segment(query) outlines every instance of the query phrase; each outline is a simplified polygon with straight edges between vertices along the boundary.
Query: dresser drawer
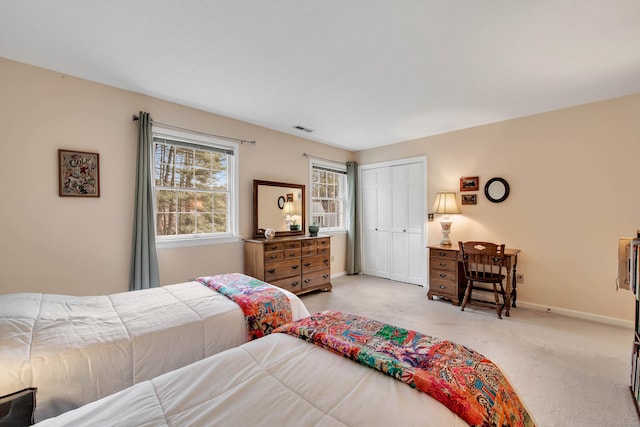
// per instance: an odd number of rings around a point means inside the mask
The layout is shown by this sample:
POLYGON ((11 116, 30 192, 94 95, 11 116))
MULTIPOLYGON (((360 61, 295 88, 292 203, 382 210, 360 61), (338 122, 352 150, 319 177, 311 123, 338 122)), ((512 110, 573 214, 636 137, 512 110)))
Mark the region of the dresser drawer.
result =
POLYGON ((330 273, 329 269, 325 269, 302 274, 302 289, 321 287, 324 284, 330 284, 330 273))
POLYGON ((302 247, 305 248, 314 247, 314 249, 317 245, 317 239, 310 239, 300 242, 302 243, 302 247))
POLYGON ((317 255, 317 249, 314 245, 313 247, 304 247, 301 249, 302 257, 305 257, 317 255))
POLYGON ((284 250, 297 249, 301 248, 301 242, 299 241, 289 241, 291 242, 286 242, 282 243, 283 247, 284 250))
POLYGON ((430 258, 430 268, 433 270, 442 270, 451 271, 455 272, 457 268, 458 263, 456 259, 438 258, 430 258))
POLYGON ((283 251, 284 249, 284 243, 282 242, 274 242, 270 243, 265 243, 264 246, 264 251, 265 253, 277 251, 283 251))
POLYGON ((329 263, 329 259, 328 255, 318 255, 310 257, 306 257, 302 259, 302 270, 303 274, 307 272, 328 268, 329 268, 330 264, 329 263))
POLYGON ((283 289, 288 290, 294 293, 301 292, 302 288, 300 275, 296 275, 288 278, 277 280, 270 282, 273 285, 283 289))
POLYGON ((292 260, 287 260, 265 263, 264 281, 271 283, 273 281, 289 277, 300 274, 301 270, 300 259, 290 259, 292 260))
POLYGON ((330 252, 330 247, 320 247, 320 245, 317 249, 317 254, 329 254, 330 252))
POLYGON ((266 252, 264 256, 264 261, 267 262, 279 261, 284 259, 284 252, 282 251, 278 251, 276 252, 266 252))
POLYGON ((329 248, 330 246, 330 238, 320 238, 316 240, 316 242, 318 250, 319 250, 322 248, 329 248))
POLYGON ((284 252, 284 259, 300 258, 301 254, 301 249, 299 248, 295 249, 285 249, 284 252))

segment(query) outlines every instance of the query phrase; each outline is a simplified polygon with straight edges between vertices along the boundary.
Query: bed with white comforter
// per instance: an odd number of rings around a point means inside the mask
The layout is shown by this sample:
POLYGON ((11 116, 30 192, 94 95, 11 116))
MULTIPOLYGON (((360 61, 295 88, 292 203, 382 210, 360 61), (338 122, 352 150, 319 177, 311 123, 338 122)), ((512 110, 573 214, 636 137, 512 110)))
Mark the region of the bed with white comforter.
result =
MULTIPOLYGON (((226 297, 196 281, 143 290, 102 296, 80 297, 34 293, 24 293, 0 295, 0 396, 28 387, 37 387, 36 421, 57 415, 159 375, 247 342, 248 336, 244 314, 238 305, 226 297)), ((282 290, 291 302, 293 320, 308 316, 308 311, 300 299, 286 290, 282 290)))
POLYGON ((295 337, 278 333, 261 338, 142 383, 103 399, 41 423, 41 427, 62 426, 278 426, 306 427, 355 426, 392 426, 459 427, 469 425, 430 396, 386 375, 295 337))
POLYGON ((325 311, 280 326, 271 334, 150 380, 44 422, 42 426, 293 426, 418 426, 433 427, 490 426, 535 427, 535 422, 521 399, 499 367, 481 354, 459 344, 357 315, 335 311, 325 311))

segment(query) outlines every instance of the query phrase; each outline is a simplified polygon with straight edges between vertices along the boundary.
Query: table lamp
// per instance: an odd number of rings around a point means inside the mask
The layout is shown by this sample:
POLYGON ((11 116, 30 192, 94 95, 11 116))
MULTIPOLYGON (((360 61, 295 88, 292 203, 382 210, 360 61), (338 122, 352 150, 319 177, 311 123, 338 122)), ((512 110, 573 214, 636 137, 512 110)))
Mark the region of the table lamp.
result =
POLYGON ((442 221, 440 222, 442 229, 442 238, 439 245, 447 246, 452 244, 452 243, 449 237, 452 222, 449 219, 449 214, 457 214, 461 213, 456 201, 456 193, 444 191, 436 194, 435 202, 432 209, 434 214, 443 214, 442 221))
POLYGON ((286 201, 283 208, 283 213, 285 216, 285 221, 288 227, 293 220, 292 216, 297 214, 296 210, 295 209, 294 203, 290 201, 286 201))

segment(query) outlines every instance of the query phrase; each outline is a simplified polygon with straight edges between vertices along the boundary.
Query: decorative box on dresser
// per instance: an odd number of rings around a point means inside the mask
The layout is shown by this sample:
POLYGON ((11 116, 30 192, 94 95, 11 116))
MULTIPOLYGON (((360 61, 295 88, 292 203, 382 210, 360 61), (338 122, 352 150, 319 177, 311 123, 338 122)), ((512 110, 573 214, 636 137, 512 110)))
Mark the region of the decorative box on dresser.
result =
POLYGON ((435 296, 451 300, 454 305, 460 305, 464 294, 465 287, 464 278, 464 274, 461 263, 458 262, 458 246, 428 246, 429 250, 429 282, 428 299, 432 300, 434 295, 435 296))
POLYGON ((291 237, 277 237, 269 240, 263 239, 253 239, 245 240, 245 274, 255 277, 266 282, 298 294, 319 290, 331 290, 330 257, 330 236, 319 236, 315 237, 303 236, 293 236, 291 237))

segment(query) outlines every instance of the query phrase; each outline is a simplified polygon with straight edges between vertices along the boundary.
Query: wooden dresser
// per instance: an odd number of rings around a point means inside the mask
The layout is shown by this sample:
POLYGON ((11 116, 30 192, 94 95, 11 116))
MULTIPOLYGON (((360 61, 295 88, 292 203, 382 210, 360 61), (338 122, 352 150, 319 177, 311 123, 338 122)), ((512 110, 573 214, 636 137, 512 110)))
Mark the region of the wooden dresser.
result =
POLYGON ((330 236, 310 237, 306 236, 277 237, 270 240, 262 239, 255 239, 245 240, 245 274, 249 275, 297 294, 300 294, 316 290, 331 290, 330 257, 330 236))
POLYGON ((464 274, 462 265, 458 260, 458 247, 456 243, 456 246, 428 246, 429 250, 429 284, 428 299, 432 300, 435 295, 452 301, 454 305, 460 305, 464 295, 465 286, 464 274))

